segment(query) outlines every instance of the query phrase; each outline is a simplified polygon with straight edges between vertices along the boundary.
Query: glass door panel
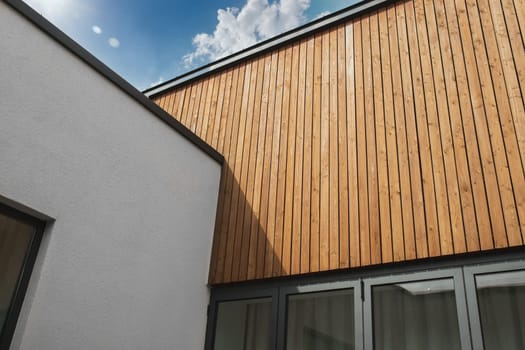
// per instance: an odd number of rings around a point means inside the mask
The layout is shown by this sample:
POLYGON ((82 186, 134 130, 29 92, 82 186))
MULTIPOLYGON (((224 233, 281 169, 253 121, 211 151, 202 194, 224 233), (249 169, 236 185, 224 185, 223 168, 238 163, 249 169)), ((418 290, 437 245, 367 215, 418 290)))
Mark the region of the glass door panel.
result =
POLYGON ((372 287, 372 296, 374 348, 384 350, 417 350, 421 349, 434 350, 459 350, 461 346, 453 278, 435 280, 392 284, 372 287))
POLYGON ((497 350, 501 349, 512 350, 520 350, 525 349, 525 271, 515 271, 478 275, 475 277, 476 291, 483 341, 485 350, 497 350))
POLYGON ((291 350, 355 350, 355 336, 354 293, 352 289, 300 294, 288 296, 286 349, 291 350))
POLYGON ((260 298, 258 299, 253 299, 234 301, 226 301, 218 303, 218 307, 213 350, 268 350, 272 348, 271 340, 272 324, 272 298, 260 298))

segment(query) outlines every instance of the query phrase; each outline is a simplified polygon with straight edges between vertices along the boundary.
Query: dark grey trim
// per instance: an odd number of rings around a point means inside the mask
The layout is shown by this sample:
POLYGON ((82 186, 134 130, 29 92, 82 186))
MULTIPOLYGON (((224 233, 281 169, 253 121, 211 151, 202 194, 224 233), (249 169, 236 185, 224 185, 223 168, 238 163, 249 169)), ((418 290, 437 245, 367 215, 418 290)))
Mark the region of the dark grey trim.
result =
POLYGON ((0 194, 0 205, 5 205, 31 217, 32 217, 44 222, 54 222, 55 219, 47 215, 25 205, 12 200, 0 194))
POLYGON ((356 279, 383 276, 391 274, 407 273, 466 266, 464 265, 470 265, 492 263, 507 260, 525 259, 525 246, 518 247, 499 249, 488 251, 454 255, 392 263, 338 270, 318 272, 310 274, 297 275, 293 276, 276 277, 268 279, 254 280, 224 284, 210 285, 211 291, 219 291, 240 288, 264 288, 294 286, 356 279))
POLYGON ((477 275, 489 274, 502 272, 506 272, 520 270, 525 270, 525 260, 520 260, 487 265, 489 264, 464 267, 465 291, 467 296, 468 310, 471 323, 472 344, 474 349, 478 350, 482 350, 484 347, 480 320, 479 315, 479 310, 477 298, 476 283, 475 279, 477 275))
POLYGON ((176 120, 129 83, 108 67, 60 30, 52 24, 21 0, 3 0, 9 5, 24 16, 39 28, 102 75, 156 116, 219 163, 223 165, 224 161, 223 156, 181 123, 176 120))
POLYGON ((210 63, 160 84, 147 89, 142 92, 146 95, 151 98, 164 92, 167 90, 201 77, 212 72, 224 69, 240 62, 287 44, 294 40, 298 40, 328 27, 361 15, 392 2, 397 0, 364 0, 327 16, 281 34, 223 58, 210 63))
POLYGON ((29 224, 33 226, 35 230, 33 238, 27 251, 12 299, 8 309, 4 325, 0 330, 0 350, 8 350, 10 346, 28 286, 31 275, 36 259, 39 247, 42 239, 45 226, 45 222, 37 219, 17 210, 0 203, 0 212, 29 224))

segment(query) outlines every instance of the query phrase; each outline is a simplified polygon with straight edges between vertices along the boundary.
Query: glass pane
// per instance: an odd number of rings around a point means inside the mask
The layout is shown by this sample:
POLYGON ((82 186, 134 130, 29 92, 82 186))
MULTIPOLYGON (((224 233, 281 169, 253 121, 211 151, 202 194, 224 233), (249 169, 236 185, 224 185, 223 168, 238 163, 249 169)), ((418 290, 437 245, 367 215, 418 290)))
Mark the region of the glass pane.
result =
POLYGON ((449 350, 460 349, 460 340, 455 296, 454 291, 454 283, 452 279, 442 279, 438 280, 395 284, 373 287, 372 292, 374 348, 384 350, 449 350))
POLYGON ((219 303, 215 333, 214 350, 267 350, 271 348, 270 340, 271 336, 272 309, 271 298, 263 298, 259 299, 254 299, 219 303))
POLYGON ((4 324, 11 301, 19 278, 26 253, 35 231, 34 227, 30 225, 0 213, 0 331, 4 324))
POLYGON ((287 345, 287 350, 346 350, 354 349, 355 343, 354 333, 355 329, 354 322, 354 295, 352 289, 344 290, 305 294, 293 295, 288 298, 287 345))
POLYGON ((476 277, 477 294, 482 331, 485 350, 500 349, 512 350, 525 349, 525 271, 516 271, 495 274, 481 275, 476 277))

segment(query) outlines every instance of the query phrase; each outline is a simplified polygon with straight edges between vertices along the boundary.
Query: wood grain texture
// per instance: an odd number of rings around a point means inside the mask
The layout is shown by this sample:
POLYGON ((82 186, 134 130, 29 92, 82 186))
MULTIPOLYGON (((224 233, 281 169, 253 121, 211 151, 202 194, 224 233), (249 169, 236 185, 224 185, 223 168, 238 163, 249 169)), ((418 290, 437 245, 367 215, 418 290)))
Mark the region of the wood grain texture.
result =
POLYGON ((239 63, 224 70, 214 72, 155 97, 155 102, 224 155, 225 161, 222 175, 208 282, 215 284, 326 271, 523 245, 525 241, 525 53, 524 46, 525 4, 516 0, 406 0, 398 1, 239 63))

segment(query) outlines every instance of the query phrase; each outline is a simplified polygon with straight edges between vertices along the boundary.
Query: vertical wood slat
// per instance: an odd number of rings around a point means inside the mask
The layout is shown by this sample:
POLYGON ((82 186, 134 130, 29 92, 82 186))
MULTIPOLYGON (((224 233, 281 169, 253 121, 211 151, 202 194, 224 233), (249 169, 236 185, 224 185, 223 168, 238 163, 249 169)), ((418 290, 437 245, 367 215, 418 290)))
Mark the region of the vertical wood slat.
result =
POLYGON ((525 114, 523 103, 525 54, 523 47, 524 6, 516 0, 401 0, 319 32, 169 91, 156 98, 157 103, 225 156, 210 267, 209 281, 213 284, 338 269, 522 245, 525 238, 525 114))
POLYGON ((371 264, 370 251, 368 193, 367 169, 366 138, 365 107, 363 65, 363 55, 362 23, 361 19, 354 22, 354 48, 355 70, 355 87, 356 91, 355 96, 356 109, 357 159, 358 195, 359 215, 359 229, 360 255, 361 265, 367 265, 371 264))
POLYGON ((291 236, 292 243, 291 250, 291 267, 290 274, 297 274, 301 272, 301 258, 302 254, 301 245, 303 243, 302 232, 303 180, 303 167, 305 136, 305 101, 306 79, 306 71, 307 45, 306 41, 299 42, 299 63, 297 83, 297 105, 296 126, 295 149, 295 163, 293 187, 293 199, 292 203, 293 207, 292 219, 291 236))
POLYGON ((305 110, 303 154, 303 193, 301 206, 302 210, 301 233, 301 249, 299 253, 295 252, 295 254, 300 254, 301 266, 301 274, 310 272, 311 233, 311 215, 312 201, 311 196, 312 172, 312 125, 313 103, 313 80, 314 38, 307 39, 306 50, 306 66, 305 89, 305 110))
POLYGON ((322 42, 321 53, 322 57, 321 70, 321 98, 320 149, 321 157, 320 162, 321 166, 320 171, 320 215, 319 219, 320 223, 319 234, 319 269, 322 271, 329 270, 330 256, 329 246, 330 242, 330 187, 329 178, 330 150, 329 146, 330 106, 330 31, 325 31, 322 35, 322 42))
POLYGON ((322 45, 322 36, 320 34, 315 35, 313 65, 313 77, 314 81, 312 98, 313 102, 312 133, 312 157, 311 180, 312 185, 311 190, 311 235, 310 258, 310 272, 314 272, 319 271, 320 261, 319 245, 320 243, 320 180, 321 154, 320 150, 321 110, 321 75, 322 57, 321 53, 322 45))
POLYGON ((349 198, 348 175, 348 151, 347 120, 346 115, 347 111, 346 96, 347 87, 346 86, 347 81, 346 68, 346 39, 345 26, 343 25, 337 27, 337 55, 338 73, 337 77, 338 93, 337 99, 338 103, 338 149, 339 195, 338 199, 339 211, 339 268, 346 268, 350 266, 349 227, 349 198))
POLYGON ((335 269, 339 268, 339 199, 339 168, 338 129, 338 74, 337 31, 333 28, 329 33, 329 89, 328 93, 329 99, 329 118, 328 131, 329 139, 328 143, 329 153, 329 174, 328 178, 329 186, 329 248, 329 269, 335 269))
POLYGON ((357 140, 356 115, 355 63, 354 40, 354 28, 352 23, 347 23, 345 27, 346 40, 345 44, 346 54, 346 80, 347 110, 346 117, 347 121, 348 153, 348 172, 349 194, 349 227, 350 267, 361 266, 360 247, 359 205, 359 196, 357 169, 357 140))
POLYGON ((292 47, 290 92, 289 103, 282 107, 288 109, 289 116, 288 133, 287 139, 288 141, 286 164, 284 209, 283 232, 283 250, 281 262, 282 270, 282 274, 291 274, 291 269, 293 221, 293 217, 295 185, 295 163, 296 145, 297 141, 296 136, 297 115, 298 103, 297 99, 299 78, 299 42, 292 47))

